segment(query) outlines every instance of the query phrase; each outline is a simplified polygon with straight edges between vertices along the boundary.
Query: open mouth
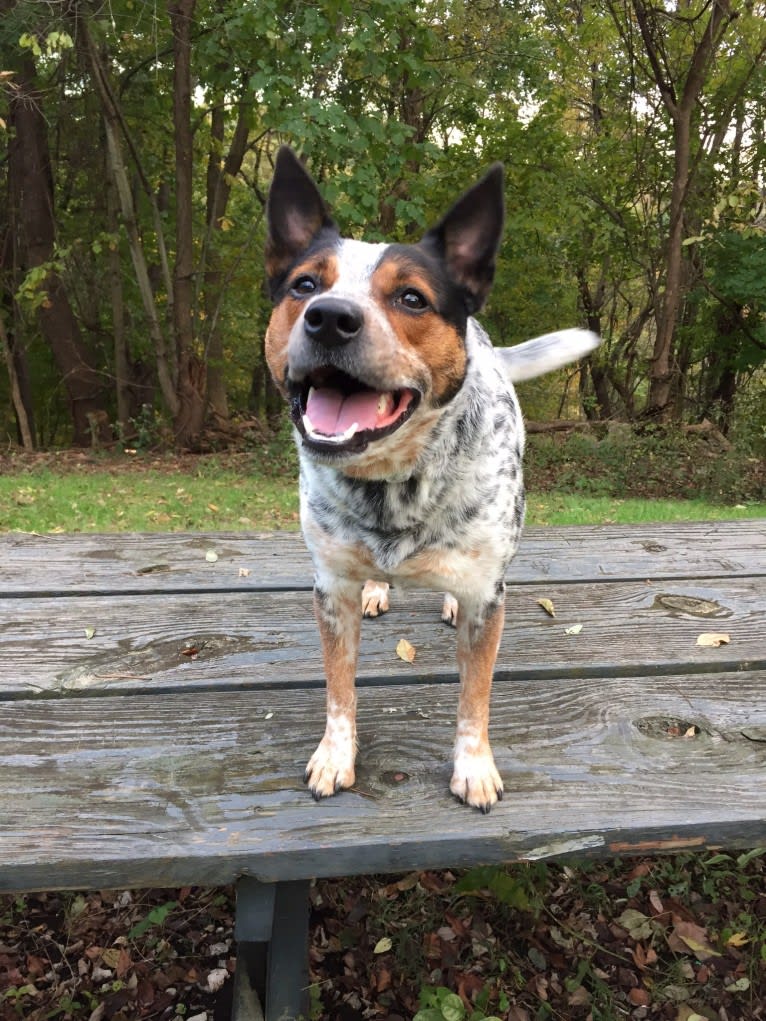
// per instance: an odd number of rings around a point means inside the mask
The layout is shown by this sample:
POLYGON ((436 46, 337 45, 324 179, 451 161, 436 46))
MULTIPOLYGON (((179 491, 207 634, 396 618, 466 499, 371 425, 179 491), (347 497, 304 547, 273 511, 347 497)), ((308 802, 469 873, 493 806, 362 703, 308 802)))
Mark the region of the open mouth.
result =
POLYGON ((379 391, 344 373, 330 369, 313 373, 300 384, 291 384, 291 417, 309 446, 324 453, 357 453, 362 451, 372 442, 396 431, 413 413, 420 401, 420 393, 410 387, 391 391, 379 391))

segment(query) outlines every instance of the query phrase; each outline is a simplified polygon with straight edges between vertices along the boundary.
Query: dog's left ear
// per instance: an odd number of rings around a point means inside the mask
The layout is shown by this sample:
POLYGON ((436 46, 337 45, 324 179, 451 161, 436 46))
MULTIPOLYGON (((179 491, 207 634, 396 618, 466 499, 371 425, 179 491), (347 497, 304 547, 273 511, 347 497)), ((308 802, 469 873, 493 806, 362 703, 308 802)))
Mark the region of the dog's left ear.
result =
POLYGON ((325 229, 337 234, 337 228, 314 181, 292 149, 283 145, 278 152, 267 202, 267 220, 268 228, 265 256, 267 273, 273 286, 285 272, 303 253, 318 234, 325 229))
POLYGON ((449 275, 465 292, 468 314, 476 313, 486 301, 494 278, 496 254, 501 240, 504 220, 503 171, 502 163, 495 163, 479 182, 463 194, 439 222, 423 237, 421 244, 435 250, 446 262, 449 275))

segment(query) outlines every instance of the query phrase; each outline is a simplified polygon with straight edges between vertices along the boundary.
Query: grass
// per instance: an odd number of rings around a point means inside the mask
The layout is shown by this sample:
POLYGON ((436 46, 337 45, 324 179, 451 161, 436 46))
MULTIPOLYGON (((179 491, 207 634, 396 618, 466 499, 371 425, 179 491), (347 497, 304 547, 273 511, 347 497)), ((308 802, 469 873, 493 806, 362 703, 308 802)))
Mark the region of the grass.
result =
MULTIPOLYGON (((265 471, 247 458, 237 470, 213 460, 199 459, 198 467, 173 469, 132 465, 125 471, 89 466, 86 471, 74 470, 61 471, 47 466, 0 476, 0 531, 18 530, 43 532, 208 531, 291 529, 298 528, 298 494, 294 474, 265 471)), ((551 525, 735 519, 766 517, 766 504, 757 502, 726 505, 701 500, 627 499, 553 491, 528 494, 528 524, 551 525)))
POLYGON ((0 529, 44 532, 215 531, 298 528, 297 486, 294 481, 268 475, 212 468, 197 472, 169 472, 149 469, 141 473, 116 474, 92 470, 85 474, 60 473, 47 469, 0 478, 0 529))

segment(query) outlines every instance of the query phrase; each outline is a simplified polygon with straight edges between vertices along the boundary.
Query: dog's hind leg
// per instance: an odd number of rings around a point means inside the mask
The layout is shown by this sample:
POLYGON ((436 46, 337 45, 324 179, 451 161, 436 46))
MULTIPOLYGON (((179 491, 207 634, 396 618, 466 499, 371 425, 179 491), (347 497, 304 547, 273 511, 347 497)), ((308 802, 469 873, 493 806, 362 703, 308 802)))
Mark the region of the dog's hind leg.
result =
POLYGON ((356 703, 355 678, 358 655, 361 619, 359 612, 359 589, 357 585, 345 584, 327 592, 314 588, 314 607, 319 628, 327 687, 327 716, 325 734, 307 766, 304 777, 316 801, 353 785, 355 778, 354 766, 356 751, 356 703))
POLYGON ((454 755, 454 771, 450 785, 451 792, 464 802, 488 814, 494 803, 502 798, 503 784, 495 765, 488 737, 489 707, 492 677, 504 623, 504 585, 500 584, 497 600, 476 610, 462 602, 457 624, 457 656, 461 684, 454 755))
POLYGON ((371 580, 367 580, 362 591, 362 613, 364 617, 371 617, 373 618, 385 613, 389 610, 389 587, 388 583, 371 580))

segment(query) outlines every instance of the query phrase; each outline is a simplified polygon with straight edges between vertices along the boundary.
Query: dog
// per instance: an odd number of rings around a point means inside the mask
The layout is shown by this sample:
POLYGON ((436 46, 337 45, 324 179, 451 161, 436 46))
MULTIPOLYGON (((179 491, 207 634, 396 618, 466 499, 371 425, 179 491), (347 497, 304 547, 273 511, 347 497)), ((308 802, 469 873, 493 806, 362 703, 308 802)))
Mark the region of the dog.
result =
POLYGON ((299 452, 301 525, 315 568, 314 604, 327 683, 326 732, 307 765, 304 778, 316 800, 353 786, 356 749, 356 671, 362 611, 372 616, 387 609, 389 583, 446 591, 443 618, 456 625, 460 689, 451 791, 461 801, 487 814, 504 792, 488 739, 490 685, 504 622, 505 572, 519 542, 525 509, 522 469, 524 427, 512 382, 542 374, 587 354, 600 342, 585 330, 564 330, 506 349, 495 349, 474 316, 483 306, 492 284, 504 220, 503 168, 495 163, 416 244, 371 243, 343 238, 311 177, 291 148, 279 149, 267 202, 266 272, 274 306, 265 337, 266 360, 275 383, 288 402, 299 452))

